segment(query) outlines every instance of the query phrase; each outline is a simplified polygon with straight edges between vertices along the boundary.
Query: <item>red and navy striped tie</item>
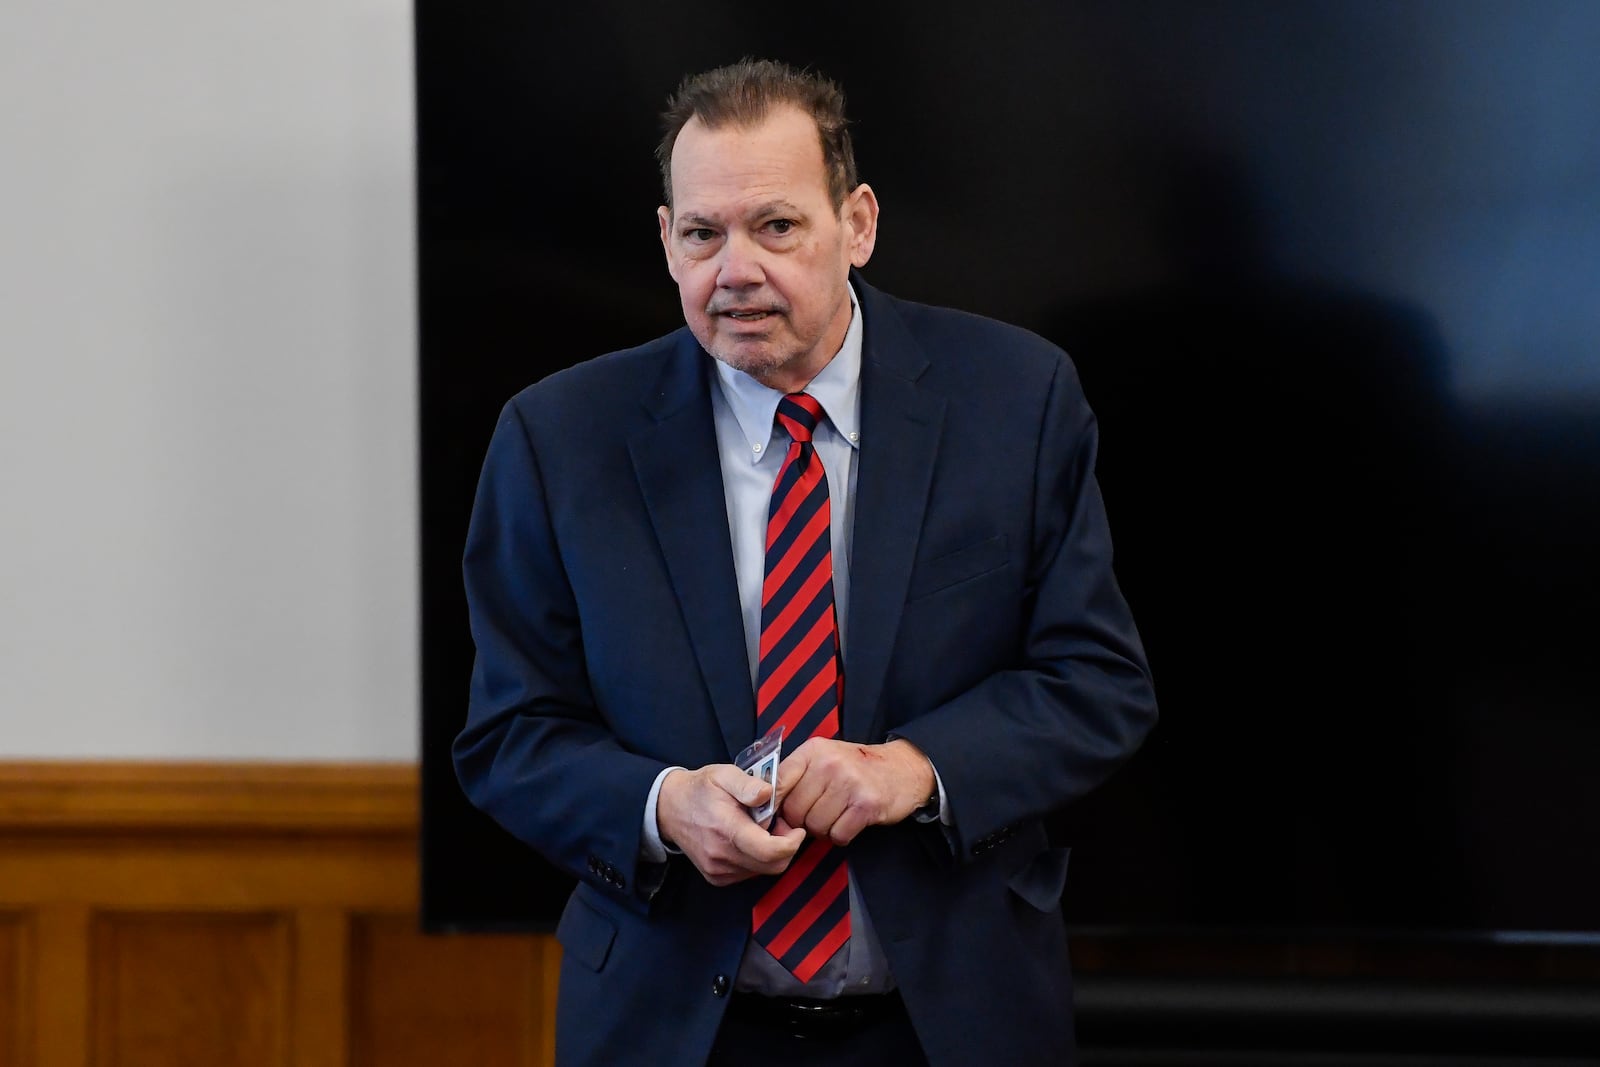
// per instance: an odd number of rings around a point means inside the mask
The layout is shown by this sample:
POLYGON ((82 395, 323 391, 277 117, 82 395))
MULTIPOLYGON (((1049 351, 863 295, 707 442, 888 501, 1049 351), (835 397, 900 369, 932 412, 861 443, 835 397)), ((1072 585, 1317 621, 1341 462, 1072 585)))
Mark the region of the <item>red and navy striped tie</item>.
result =
MULTIPOLYGON (((782 724, 786 751, 812 737, 833 738, 838 735, 842 677, 833 591, 829 501, 826 474, 812 442, 813 430, 824 413, 819 403, 807 394, 791 394, 780 399, 776 417, 792 440, 774 485, 769 507, 757 687, 757 736, 765 736, 782 724)), ((848 878, 844 853, 824 837, 809 837, 787 870, 766 890, 753 910, 752 927, 756 940, 802 982, 809 981, 850 937, 848 878)))

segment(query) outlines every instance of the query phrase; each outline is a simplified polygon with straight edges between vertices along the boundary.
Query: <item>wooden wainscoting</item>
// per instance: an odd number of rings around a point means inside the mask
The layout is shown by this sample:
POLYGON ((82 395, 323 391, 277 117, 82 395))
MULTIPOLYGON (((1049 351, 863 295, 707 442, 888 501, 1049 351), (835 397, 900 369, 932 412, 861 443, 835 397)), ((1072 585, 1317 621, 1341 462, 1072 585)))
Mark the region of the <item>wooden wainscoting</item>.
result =
POLYGON ((417 769, 394 765, 0 763, 0 1066, 28 1067, 535 1067, 553 1062, 553 1016, 559 950, 549 936, 425 936, 418 932, 417 769))

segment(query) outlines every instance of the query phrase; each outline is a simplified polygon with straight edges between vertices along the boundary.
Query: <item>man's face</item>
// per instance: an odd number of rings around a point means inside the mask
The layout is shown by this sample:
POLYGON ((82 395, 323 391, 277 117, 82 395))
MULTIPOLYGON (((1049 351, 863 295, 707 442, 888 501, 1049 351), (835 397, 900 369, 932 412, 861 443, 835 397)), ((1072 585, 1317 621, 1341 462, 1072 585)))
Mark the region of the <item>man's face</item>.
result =
POLYGON ((866 264, 875 242, 877 206, 872 190, 863 183, 836 206, 829 195, 820 141, 814 121, 798 108, 775 107, 758 126, 708 128, 695 117, 682 129, 674 145, 671 167, 674 206, 657 211, 669 272, 678 285, 686 322, 703 347, 715 358, 785 392, 801 389, 838 351, 850 321, 847 271, 866 264))

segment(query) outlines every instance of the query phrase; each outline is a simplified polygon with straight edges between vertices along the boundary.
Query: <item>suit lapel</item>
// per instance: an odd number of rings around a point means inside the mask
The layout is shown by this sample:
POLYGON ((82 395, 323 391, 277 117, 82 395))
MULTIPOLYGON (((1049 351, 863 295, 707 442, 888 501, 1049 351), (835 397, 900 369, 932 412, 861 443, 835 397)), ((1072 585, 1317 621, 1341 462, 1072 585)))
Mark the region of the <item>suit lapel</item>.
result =
POLYGON ((730 757, 754 739, 755 710, 729 533, 725 498, 710 402, 706 358, 691 334, 683 329, 677 349, 643 401, 653 422, 629 437, 629 446, 640 488, 730 757))
POLYGON ((881 698, 925 514, 942 425, 945 399, 916 385, 927 364, 925 355, 906 329, 891 301, 856 278, 852 278, 863 305, 865 335, 861 383, 862 429, 850 571, 849 643, 845 653, 845 701, 841 716, 842 737, 870 742, 880 737, 884 721, 881 698))

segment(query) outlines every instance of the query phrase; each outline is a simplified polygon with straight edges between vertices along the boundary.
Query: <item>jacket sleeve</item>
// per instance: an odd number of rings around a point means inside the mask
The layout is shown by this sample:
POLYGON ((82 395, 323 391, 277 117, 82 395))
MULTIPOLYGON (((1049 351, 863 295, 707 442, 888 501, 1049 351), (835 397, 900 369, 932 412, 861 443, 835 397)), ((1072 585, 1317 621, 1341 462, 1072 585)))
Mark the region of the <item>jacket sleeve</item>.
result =
POLYGON ((464 575, 472 635, 477 651, 471 682, 467 723, 452 748, 457 775, 469 800, 561 868, 635 910, 646 910, 651 882, 660 878, 640 862, 643 811, 653 782, 667 764, 625 750, 598 712, 588 681, 581 621, 549 512, 549 500, 532 438, 515 399, 502 412, 485 460, 465 548, 464 575))
POLYGON ((1069 361, 1061 355, 1044 408, 1034 461, 1033 516, 1023 589, 1024 635, 1016 665, 991 674, 950 700, 897 726, 894 732, 919 746, 938 769, 949 803, 956 855, 967 860, 1006 840, 1021 825, 1066 806, 1096 787, 1136 750, 1156 721, 1156 704, 1142 644, 1112 570, 1112 547, 1103 504, 1094 474, 1097 440, 1096 424, 1069 361))

